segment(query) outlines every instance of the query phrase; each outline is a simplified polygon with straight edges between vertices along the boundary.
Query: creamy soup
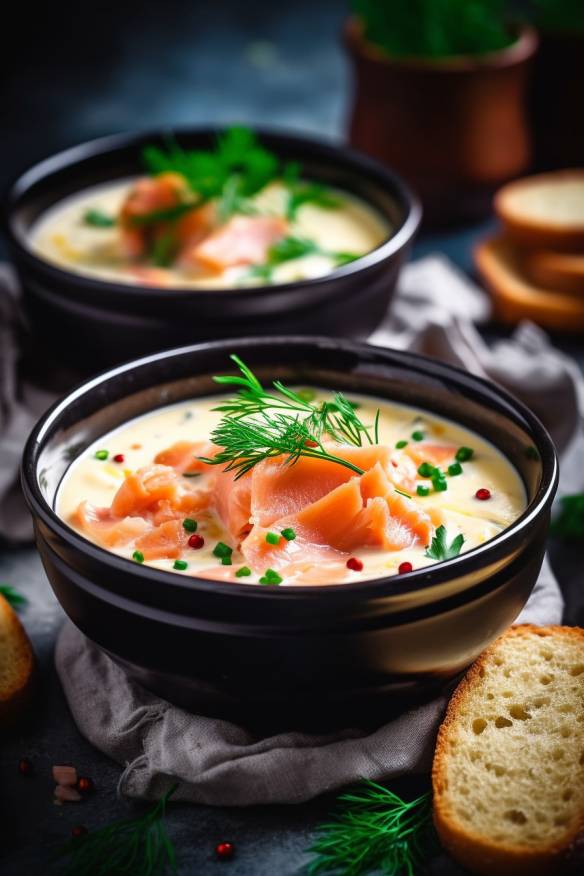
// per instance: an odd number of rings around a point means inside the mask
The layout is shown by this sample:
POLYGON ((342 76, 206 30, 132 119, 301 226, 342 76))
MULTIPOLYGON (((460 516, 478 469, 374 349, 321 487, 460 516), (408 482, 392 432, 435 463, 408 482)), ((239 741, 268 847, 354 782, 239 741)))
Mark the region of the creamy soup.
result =
MULTIPOLYGON (((316 458, 300 457, 296 463, 286 464, 281 456, 261 461, 236 481, 234 474, 200 459, 212 460, 218 448, 208 441, 224 414, 215 411, 219 397, 202 398, 159 409, 125 424, 88 447, 67 472, 55 501, 59 516, 89 539, 121 556, 178 574, 257 585, 318 584, 352 582, 408 572, 475 548, 499 534, 521 514, 526 505, 525 489, 516 470, 494 446, 464 427, 419 409, 350 393, 350 400, 362 423, 373 424, 379 409, 378 433, 359 447, 323 438, 324 451, 344 464, 319 456, 321 448, 306 444, 316 458)), ((314 405, 332 398, 330 391, 304 390, 314 405)))
POLYGON ((299 206, 292 220, 285 217, 290 192, 281 182, 273 182, 248 200, 254 215, 236 215, 222 224, 212 223, 200 239, 198 228, 191 237, 186 214, 171 222, 159 223, 172 226, 155 238, 152 230, 150 250, 141 250, 138 240, 135 255, 132 251, 134 241, 127 234, 142 231, 143 226, 125 230, 118 220, 136 185, 137 180, 125 180, 82 191, 56 204, 39 219, 32 229, 30 243, 34 252, 62 268, 96 278, 118 282, 158 286, 223 289, 265 284, 280 284, 322 276, 374 249, 390 236, 391 228, 379 213, 363 201, 345 192, 330 190, 330 207, 308 202, 299 206), (156 253, 157 241, 169 241, 171 255, 156 253))

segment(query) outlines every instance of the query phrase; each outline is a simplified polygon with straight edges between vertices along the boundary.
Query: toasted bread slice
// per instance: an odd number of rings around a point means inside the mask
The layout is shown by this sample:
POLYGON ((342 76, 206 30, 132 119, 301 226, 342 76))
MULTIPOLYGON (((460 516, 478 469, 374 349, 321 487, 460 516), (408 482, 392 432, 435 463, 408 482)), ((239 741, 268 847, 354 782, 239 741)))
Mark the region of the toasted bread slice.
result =
POLYGON ((439 732, 432 773, 435 824, 442 843, 456 859, 475 873, 487 876, 518 876, 522 874, 558 874, 584 835, 584 630, 578 628, 520 625, 511 628, 480 656, 454 693, 439 732))
POLYGON ((520 179, 503 186, 495 196, 494 207, 508 234, 517 242, 527 246, 565 251, 576 251, 584 249, 584 170, 576 169, 550 172, 520 179))
POLYGON ((0 595, 0 728, 11 722, 26 703, 31 684, 34 665, 34 659, 31 644, 21 623, 14 611, 4 597, 0 595))
POLYGON ((515 323, 523 319, 530 319, 546 327, 566 331, 584 331, 584 298, 563 293, 533 285, 525 273, 522 250, 506 237, 498 237, 487 240, 475 249, 475 264, 480 275, 492 294, 495 315, 504 322, 515 323))
POLYGON ((564 293, 584 296, 584 254, 561 253, 549 250, 526 250, 524 257, 525 272, 532 283, 537 286, 564 293))

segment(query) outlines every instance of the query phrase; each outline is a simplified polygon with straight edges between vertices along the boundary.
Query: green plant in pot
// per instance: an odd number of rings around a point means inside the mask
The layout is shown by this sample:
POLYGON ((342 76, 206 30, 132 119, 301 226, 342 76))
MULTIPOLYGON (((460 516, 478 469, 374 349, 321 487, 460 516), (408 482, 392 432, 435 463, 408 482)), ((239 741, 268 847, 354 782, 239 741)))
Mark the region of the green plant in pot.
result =
POLYGON ((504 0, 352 0, 353 14, 345 26, 345 41, 355 73, 354 101, 350 119, 350 142, 396 168, 411 182, 423 199, 427 219, 435 224, 480 217, 489 211, 492 193, 501 183, 527 170, 531 157, 526 111, 527 68, 537 46, 537 37, 530 26, 515 27, 508 17, 508 7, 504 0))
POLYGON ((540 169, 580 166, 584 163, 584 115, 581 111, 584 76, 584 0, 531 0, 527 8, 530 19, 537 28, 540 36, 540 48, 536 60, 530 96, 530 109, 534 140, 535 162, 540 169))

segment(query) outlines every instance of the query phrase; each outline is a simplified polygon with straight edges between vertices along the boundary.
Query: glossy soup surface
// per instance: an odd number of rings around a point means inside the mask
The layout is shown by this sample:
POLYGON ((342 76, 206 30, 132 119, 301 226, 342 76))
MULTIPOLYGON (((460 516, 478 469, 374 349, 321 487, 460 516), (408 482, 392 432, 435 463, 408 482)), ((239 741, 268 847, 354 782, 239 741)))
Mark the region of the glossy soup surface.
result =
MULTIPOLYGON (((98 279, 142 285, 222 289, 292 282, 319 277, 334 271, 340 263, 333 254, 348 253, 355 257, 373 250, 391 235, 392 229, 381 215, 364 201, 346 192, 330 191, 339 204, 331 209, 310 202, 299 208, 295 220, 288 223, 283 236, 312 241, 319 251, 288 260, 275 266, 268 280, 253 272, 251 263, 228 265, 219 272, 204 269, 180 257, 174 264, 164 267, 155 267, 138 259, 130 259, 122 247, 119 227, 94 227, 83 220, 88 211, 97 211, 107 216, 117 217, 135 180, 129 179, 86 189, 57 203, 38 220, 31 232, 30 246, 38 255, 62 268, 98 279)), ((261 216, 282 217, 285 211, 287 192, 282 183, 272 182, 250 200, 261 216)), ((239 225, 246 222, 246 217, 238 217, 239 225)), ((233 252, 233 244, 227 246, 233 252)))
MULTIPOLYGON (((206 466, 192 478, 166 468, 187 496, 184 512, 167 510, 159 504, 149 511, 147 523, 140 519, 140 509, 130 509, 130 525, 144 527, 146 543, 127 533, 117 543, 115 534, 124 521, 103 510, 99 522, 87 524, 87 516, 79 517, 79 504, 86 501, 94 509, 109 509, 122 484, 137 471, 148 470, 159 453, 179 442, 207 442, 221 415, 211 409, 218 404, 217 396, 193 400, 156 410, 126 424, 96 441, 71 465, 57 494, 56 507, 59 516, 92 540, 122 556, 132 559, 137 544, 150 543, 152 530, 171 517, 180 534, 183 518, 196 522, 196 532, 204 541, 203 547, 189 547, 192 528, 171 543, 171 556, 146 556, 146 564, 187 576, 196 575, 220 580, 270 584, 264 579, 267 568, 277 571, 281 585, 340 583, 396 575, 401 564, 408 563, 415 569, 437 561, 425 553, 439 525, 445 527, 449 545, 460 533, 464 538, 463 553, 489 540, 510 525, 525 510, 526 498, 522 481, 513 466, 494 446, 466 428, 423 411, 377 399, 351 394, 363 422, 372 422, 379 406, 379 441, 389 454, 383 466, 391 480, 390 515, 384 518, 387 531, 379 537, 393 546, 371 543, 371 529, 365 526, 363 538, 356 536, 357 522, 338 541, 338 526, 345 523, 346 505, 327 504, 314 518, 311 531, 304 518, 284 513, 263 527, 244 521, 244 534, 239 536, 230 531, 230 512, 220 511, 215 480, 223 466, 206 466), (448 488, 436 491, 430 479, 417 473, 422 461, 437 460, 448 488), (213 552, 219 542, 232 549, 227 565, 213 552), (461 447, 473 449, 472 458, 456 466, 455 453, 461 447), (415 534, 418 521, 431 521, 430 534, 415 534), (287 542, 279 533, 293 529, 297 538, 287 542), (477 490, 489 490, 489 499, 476 498, 477 490), (265 544, 267 532, 276 537, 277 545, 265 544), (252 571, 243 578, 235 575, 242 566, 252 571), (356 561, 362 570, 347 567, 347 560, 356 561), (253 535, 260 550, 249 551, 253 535), (107 451, 107 459, 96 458, 97 451, 107 451), (418 486, 429 493, 420 497, 418 486)), ((308 490, 333 467, 347 483, 341 490, 348 491, 361 479, 334 463, 318 460, 319 472, 310 481, 308 490)), ((228 498, 236 500, 243 481, 226 480, 228 498)), ((328 392, 317 390, 317 399, 331 398, 328 392)), ((282 504, 282 494, 264 500, 282 504)), ((301 477, 302 460, 291 480, 301 477)), ((249 479, 264 477, 257 467, 249 479)), ((385 498, 372 500, 381 508, 385 498)), ((329 498, 333 490, 322 489, 329 498)))

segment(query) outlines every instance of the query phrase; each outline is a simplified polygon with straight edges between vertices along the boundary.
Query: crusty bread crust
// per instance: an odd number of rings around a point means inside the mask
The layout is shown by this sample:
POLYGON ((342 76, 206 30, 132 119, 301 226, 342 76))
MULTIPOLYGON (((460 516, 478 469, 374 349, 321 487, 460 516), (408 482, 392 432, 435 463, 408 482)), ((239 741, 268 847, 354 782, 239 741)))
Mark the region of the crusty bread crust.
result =
POLYGON ((584 179, 584 170, 576 169, 567 169, 523 178, 509 183, 499 190, 494 199, 494 209, 509 236, 515 241, 525 246, 555 250, 576 252, 584 247, 584 221, 575 221, 572 225, 555 223, 552 219, 544 221, 519 209, 516 202, 516 196, 520 193, 543 184, 571 181, 581 183, 584 179))
POLYGON ((580 297, 533 286, 523 271, 520 251, 512 241, 503 237, 495 237, 485 241, 476 248, 474 253, 477 270, 491 293, 496 314, 502 321, 513 323, 528 318, 546 327, 567 331, 584 331, 584 296, 580 297))
POLYGON ((513 626, 490 646, 471 667, 456 689, 450 701, 438 734, 432 772, 434 822, 441 842, 454 858, 474 873, 484 876, 547 876, 559 876, 565 863, 584 840, 584 812, 581 813, 579 823, 562 843, 539 849, 527 849, 502 843, 494 844, 487 838, 469 831, 456 818, 450 809, 445 798, 446 763, 449 756, 448 747, 449 735, 461 707, 471 694, 474 686, 481 675, 481 671, 497 650, 500 641, 533 633, 543 637, 563 636, 572 638, 584 647, 584 629, 559 626, 541 627, 529 624, 513 626))
POLYGON ((568 294, 584 296, 584 254, 561 253, 549 250, 526 250, 524 257, 525 271, 531 282, 538 287, 568 294))
POLYGON ((0 728, 7 726, 14 720, 25 706, 32 686, 34 670, 34 656, 29 639, 18 617, 4 597, 0 595, 0 629, 2 630, 4 643, 0 651, 0 660, 7 661, 3 666, 5 670, 0 681, 0 728))

